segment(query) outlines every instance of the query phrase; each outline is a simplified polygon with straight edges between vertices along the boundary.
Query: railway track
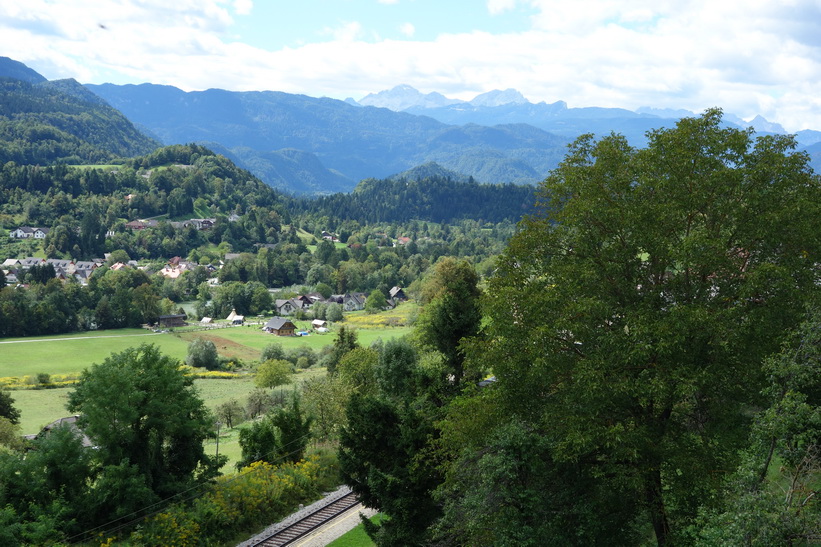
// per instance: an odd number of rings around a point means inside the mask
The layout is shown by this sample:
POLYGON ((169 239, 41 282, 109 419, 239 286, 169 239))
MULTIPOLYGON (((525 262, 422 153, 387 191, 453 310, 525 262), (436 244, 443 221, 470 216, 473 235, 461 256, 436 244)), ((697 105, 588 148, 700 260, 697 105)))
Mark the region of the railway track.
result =
POLYGON ((359 504, 354 493, 347 489, 339 497, 317 507, 313 507, 297 520, 279 525, 243 545, 266 547, 283 546, 290 545, 359 504))

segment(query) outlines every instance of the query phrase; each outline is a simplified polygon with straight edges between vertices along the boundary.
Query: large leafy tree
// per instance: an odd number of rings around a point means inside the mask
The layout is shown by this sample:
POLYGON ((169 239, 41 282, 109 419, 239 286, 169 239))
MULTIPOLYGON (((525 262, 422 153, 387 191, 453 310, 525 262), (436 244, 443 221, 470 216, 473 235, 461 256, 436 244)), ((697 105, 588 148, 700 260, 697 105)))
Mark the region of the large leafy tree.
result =
POLYGON ((21 415, 19 410, 14 405, 14 400, 9 392, 4 390, 0 390, 0 416, 8 419, 11 424, 19 424, 20 417, 21 415))
POLYGON ((479 332, 481 317, 479 299, 481 292, 478 286, 479 277, 472 265, 468 261, 447 257, 437 263, 432 274, 426 281, 423 288, 422 299, 424 307, 417 324, 417 332, 422 343, 441 353, 448 373, 452 378, 454 386, 458 386, 465 375, 464 364, 465 356, 461 347, 462 339, 476 336, 479 332))
POLYGON ((284 359, 273 359, 264 362, 259 365, 254 380, 257 386, 263 388, 274 388, 291 382, 292 364, 284 359))
MULTIPOLYGON (((580 475, 624 499, 626 507, 635 507, 635 522, 653 529, 659 545, 670 544, 717 487, 725 470, 732 469, 744 435, 745 409, 759 401, 763 357, 776 349, 785 332, 799 323, 806 301, 817 298, 821 189, 804 153, 794 153, 795 140, 786 136, 753 137, 751 132, 722 127, 719 110, 709 110, 702 117, 682 119, 675 128, 649 132, 647 149, 633 149, 622 136, 582 137, 571 146, 568 156, 539 188, 540 212, 525 220, 500 261, 488 288, 486 342, 476 342, 470 350, 475 363, 491 367, 498 378, 491 397, 497 424, 514 415, 547 441, 545 449, 556 470, 572 468, 563 487, 575 490, 580 475)), ((588 526, 608 526, 611 521, 590 519, 588 526)), ((560 536, 570 531, 559 526, 549 532, 560 536)), ((614 537, 627 537, 613 529, 614 537)))
POLYGON ((99 448, 95 453, 102 466, 117 466, 127 462, 137 470, 145 485, 160 497, 172 495, 216 473, 218 463, 204 453, 203 442, 212 430, 212 421, 204 404, 193 387, 193 380, 185 375, 176 360, 162 354, 155 345, 142 345, 113 355, 84 371, 75 389, 69 396, 68 409, 81 415, 79 425, 99 448))

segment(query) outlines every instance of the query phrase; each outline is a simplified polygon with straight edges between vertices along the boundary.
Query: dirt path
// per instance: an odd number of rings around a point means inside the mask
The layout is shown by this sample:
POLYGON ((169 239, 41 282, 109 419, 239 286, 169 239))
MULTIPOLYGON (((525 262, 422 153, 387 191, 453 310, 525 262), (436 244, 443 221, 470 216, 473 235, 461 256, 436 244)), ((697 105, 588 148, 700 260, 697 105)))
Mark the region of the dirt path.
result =
POLYGON ((133 337, 150 336, 158 335, 163 333, 149 333, 145 334, 120 335, 104 336, 91 336, 68 338, 57 338, 45 339, 41 338, 29 340, 0 341, 0 344, 30 343, 49 341, 68 341, 92 339, 111 338, 133 337))

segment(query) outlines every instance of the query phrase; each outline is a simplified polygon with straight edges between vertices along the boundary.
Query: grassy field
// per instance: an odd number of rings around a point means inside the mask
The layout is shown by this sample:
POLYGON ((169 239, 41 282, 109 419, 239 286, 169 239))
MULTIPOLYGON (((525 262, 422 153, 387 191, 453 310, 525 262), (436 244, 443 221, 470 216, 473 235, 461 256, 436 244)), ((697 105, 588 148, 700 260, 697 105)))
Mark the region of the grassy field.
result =
MULTIPOLYGON (((166 333, 153 333, 143 329, 122 329, 37 337, 0 339, 0 378, 32 376, 42 373, 53 375, 76 375, 92 364, 101 362, 113 353, 145 343, 155 344, 167 355, 180 359, 185 359, 188 344, 196 338, 205 338, 213 341, 221 356, 246 362, 257 360, 263 348, 273 342, 279 343, 286 349, 303 346, 318 350, 334 343, 334 332, 297 337, 276 337, 263 332, 258 324, 211 330, 174 331, 166 333)), ((377 340, 404 336, 412 330, 408 326, 388 326, 406 324, 409 316, 415 313, 415 305, 406 304, 394 310, 380 314, 368 315, 361 311, 346 315, 346 322, 336 324, 356 328, 360 344, 367 346, 377 340)), ((294 321, 299 329, 310 331, 310 321, 294 321)))
MULTIPOLYGON (((16 390, 12 392, 15 407, 21 410, 21 433, 26 434, 36 434, 45 425, 70 414, 66 408, 68 396, 72 388, 32 390, 16 390)), ((228 380, 222 379, 196 379, 194 383, 206 406, 213 411, 219 405, 232 399, 238 400, 241 404, 245 405, 249 393, 256 388, 250 375, 248 377, 228 380)), ((241 456, 241 450, 238 442, 240 429, 248 426, 250 421, 231 428, 222 427, 219 432, 219 453, 228 456, 229 460, 222 471, 228 473, 236 471, 234 465, 241 456)), ((277 389, 275 392, 286 396, 302 382, 310 378, 326 374, 324 368, 299 371, 293 375, 293 383, 277 389)), ((206 453, 212 454, 216 453, 216 439, 210 439, 205 442, 206 453)))
MULTIPOLYGON (((277 337, 263 332, 258 324, 210 330, 180 330, 163 333, 154 333, 141 329, 124 329, 27 338, 0 339, 0 385, 33 385, 38 374, 47 373, 52 379, 71 380, 92 364, 99 363, 112 354, 145 343, 155 344, 166 354, 181 360, 185 358, 189 342, 197 338, 205 338, 213 341, 222 357, 239 360, 246 365, 258 360, 263 347, 275 342, 287 349, 306 346, 316 351, 333 344, 336 328, 342 324, 356 329, 360 344, 368 346, 378 339, 385 340, 410 334, 410 326, 391 326, 410 324, 417 307, 412 304, 404 304, 395 310, 372 315, 361 312, 347 313, 345 322, 336 324, 328 334, 314 334, 298 337, 277 337)), ((13 389, 12 394, 16 406, 21 412, 21 429, 24 434, 35 434, 45 425, 69 414, 65 407, 71 386, 52 389, 13 389)), ((195 384, 207 406, 212 409, 233 398, 244 405, 250 392, 255 388, 251 374, 235 379, 196 379, 195 384)), ((220 432, 220 453, 229 456, 231 461, 224 471, 233 471, 232 465, 239 457, 238 432, 241 427, 232 429, 224 428, 220 432)), ((294 382, 298 383, 313 376, 325 374, 324 369, 310 369, 294 374, 294 382)), ((295 321, 298 328, 310 331, 310 321, 295 321)), ((206 450, 216 452, 216 441, 208 440, 206 450)), ((283 390, 290 391, 294 386, 285 386, 283 390)))
POLYGON ((187 351, 187 342, 168 334, 157 334, 141 329, 119 329, 113 330, 15 339, 11 338, 0 339, 0 377, 18 377, 40 373, 57 374, 77 374, 92 364, 101 362, 112 353, 145 343, 151 343, 159 346, 164 353, 179 358, 184 358, 187 351))
MULTIPOLYGON (((333 343, 335 336, 333 332, 324 335, 315 334, 299 337, 276 337, 261 331, 259 325, 184 332, 152 333, 142 329, 125 329, 28 338, 0 339, 0 385, 13 385, 6 380, 28 377, 32 379, 41 373, 72 378, 92 364, 99 363, 112 354, 143 343, 155 344, 167 355, 184 360, 188 345, 194 338, 207 338, 214 342, 220 355, 232 359, 238 359, 247 365, 259 359, 262 348, 273 342, 280 343, 286 349, 303 346, 318 350, 333 343)), ((15 389, 12 393, 16 406, 21 412, 21 426, 23 434, 33 434, 52 421, 69 414, 65 407, 71 386, 52 389, 15 389)), ((361 311, 346 315, 345 325, 356 329, 360 344, 367 346, 380 338, 384 340, 409 334, 411 327, 404 326, 392 327, 387 325, 406 324, 410 315, 415 314, 415 306, 408 304, 383 314, 369 315, 361 311)), ((236 379, 196 379, 195 384, 207 406, 212 409, 231 399, 236 399, 244 405, 248 395, 254 388, 252 376, 236 379)), ((233 462, 239 457, 238 430, 226 430, 220 431, 220 452, 230 456, 233 462)), ((324 374, 324 369, 310 369, 296 374, 293 380, 298 383, 313 376, 324 374)), ((308 321, 295 321, 298 327, 307 330, 310 325, 308 321)), ((216 449, 215 441, 209 441, 208 450, 216 449)))
MULTIPOLYGON (((362 524, 359 525, 334 541, 328 544, 328 547, 370 547, 376 545, 367 535, 362 524)), ((368 520, 377 523, 381 520, 382 514, 376 514, 368 520)))

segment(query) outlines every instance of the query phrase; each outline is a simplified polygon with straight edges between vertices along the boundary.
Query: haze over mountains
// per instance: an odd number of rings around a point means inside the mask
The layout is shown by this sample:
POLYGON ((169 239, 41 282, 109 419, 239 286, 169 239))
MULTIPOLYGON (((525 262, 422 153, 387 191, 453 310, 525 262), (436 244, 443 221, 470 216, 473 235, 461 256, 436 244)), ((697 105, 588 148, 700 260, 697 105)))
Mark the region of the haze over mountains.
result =
POLYGON ((361 180, 370 177, 383 178, 433 160, 449 169, 469 175, 481 182, 534 183, 541 179, 562 157, 569 139, 523 124, 497 124, 493 127, 476 124, 447 124, 428 117, 381 108, 354 106, 343 101, 270 91, 254 92, 230 92, 214 89, 203 91, 187 92, 171 87, 148 84, 119 86, 106 84, 86 86, 163 143, 188 142, 218 143, 226 154, 270 184, 295 192, 322 192, 349 191, 361 180))
MULTIPOLYGON (((154 139, 164 144, 199 142, 228 157, 270 185, 295 194, 348 192, 365 178, 385 178, 433 161, 444 169, 481 182, 531 184, 541 181, 563 158, 568 144, 580 134, 591 133, 601 136, 614 131, 625 135, 634 146, 644 145, 646 131, 672 125, 689 111, 643 108, 635 112, 616 108, 570 108, 565 101, 532 103, 514 89, 490 91, 465 102, 436 93, 422 93, 407 85, 345 101, 272 91, 234 92, 217 89, 187 92, 174 87, 150 84, 132 85, 80 85, 72 80, 51 82, 19 62, 0 57, 0 77, 15 79, 41 94, 44 87, 55 93, 60 91, 89 108, 115 108, 148 137, 136 144, 141 150, 154 139)), ((801 131, 795 137, 813 157, 815 169, 821 168, 821 131, 801 131)), ((758 117, 748 123, 728 113, 724 121, 730 125, 751 126, 759 133, 783 133, 781 126, 758 117)), ((16 111, 17 121, 30 118, 33 113, 16 111)), ((134 145, 134 134, 124 140, 134 145)))
MULTIPOLYGON (((616 130, 634 141, 644 141, 644 131, 670 125, 680 118, 701 114, 682 109, 658 109, 650 107, 643 107, 634 112, 626 109, 593 107, 579 108, 568 108, 566 101, 532 103, 515 89, 495 90, 481 94, 469 101, 451 99, 436 92, 424 94, 409 85, 399 85, 392 89, 370 94, 357 101, 348 98, 348 103, 386 108, 399 112, 406 112, 430 116, 446 123, 526 123, 557 134, 565 134, 574 137, 582 133, 591 132, 600 135, 616 130)), ((758 133, 787 134, 786 130, 778 123, 771 122, 759 115, 748 122, 730 113, 725 113, 724 121, 739 127, 751 127, 758 133)), ((805 130, 797 133, 797 139, 800 144, 811 145, 821 141, 821 131, 805 130)))

